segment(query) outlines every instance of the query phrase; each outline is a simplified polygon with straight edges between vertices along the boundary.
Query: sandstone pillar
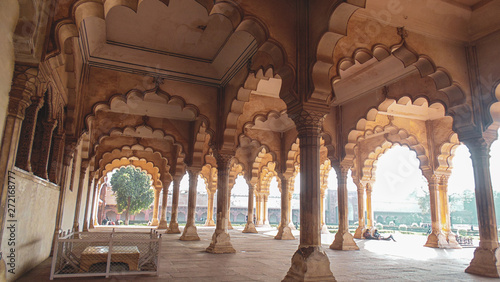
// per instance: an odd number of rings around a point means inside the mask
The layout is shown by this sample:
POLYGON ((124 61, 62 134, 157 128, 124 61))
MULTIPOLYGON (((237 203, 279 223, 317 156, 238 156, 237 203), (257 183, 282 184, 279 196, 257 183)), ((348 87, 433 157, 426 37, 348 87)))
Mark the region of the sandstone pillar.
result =
POLYGON ((207 218, 205 224, 205 226, 215 226, 215 223, 213 219, 214 202, 214 198, 215 192, 209 191, 208 194, 207 213, 207 218))
POLYGON ((268 202, 268 198, 269 194, 264 194, 263 196, 262 194, 262 199, 263 209, 262 207, 263 213, 263 225, 266 227, 270 227, 268 215, 268 205, 267 207, 268 202))
POLYGON ((319 152, 320 146, 320 132, 324 116, 329 108, 323 112, 318 112, 319 106, 313 105, 289 111, 289 115, 294 121, 297 128, 300 145, 300 173, 301 171, 300 183, 300 244, 298 249, 292 257, 292 265, 283 281, 336 281, 330 269, 330 262, 326 254, 321 246, 320 221, 320 156, 319 152))
POLYGON ((151 226, 158 226, 159 224, 158 216, 159 208, 159 200, 161 189, 163 187, 155 187, 154 192, 153 212, 153 218, 151 224, 151 226))
POLYGON ((366 186, 366 201, 367 221, 367 228, 370 229, 374 227, 374 215, 372 207, 372 199, 371 195, 372 193, 372 185, 369 183, 367 183, 366 186))
POLYGON ((65 146, 64 151, 63 165, 59 197, 58 206, 56 217, 56 222, 53 239, 53 242, 51 250, 51 254, 53 254, 54 245, 59 234, 62 230, 61 229, 63 217, 63 213, 65 201, 66 191, 66 183, 67 173, 71 164, 74 153, 76 149, 76 142, 68 142, 69 144, 65 146))
POLYGON ((289 226, 288 227, 289 219, 289 209, 290 209, 288 196, 289 194, 288 189, 288 182, 285 175, 281 174, 279 175, 281 182, 280 180, 281 190, 281 220, 277 235, 276 234, 275 239, 282 240, 291 240, 295 239, 289 226))
POLYGON ((325 223, 325 211, 324 206, 326 187, 324 190, 322 187, 320 195, 321 218, 320 220, 321 224, 321 234, 328 234, 330 233, 325 223))
POLYGON ((430 204, 431 222, 431 234, 428 235, 427 241, 425 245, 423 245, 427 247, 438 248, 443 245, 446 245, 446 240, 444 236, 441 232, 441 229, 439 219, 439 214, 438 189, 440 178, 438 175, 434 174, 432 176, 428 177, 429 187, 430 204))
POLYGON ((188 213, 187 222, 182 234, 179 240, 188 241, 196 241, 200 239, 197 233, 197 229, 195 225, 196 199, 197 201, 197 191, 198 175, 201 170, 201 168, 188 167, 189 180, 189 184, 188 207, 188 213))
POLYGON ((293 222, 293 210, 292 205, 293 191, 289 191, 288 197, 289 205, 289 221, 288 225, 291 229, 292 230, 296 230, 296 228, 293 222))
POLYGON ((92 199, 92 204, 90 214, 89 229, 93 229, 94 228, 96 223, 95 216, 96 202, 98 202, 98 198, 97 197, 99 189, 99 183, 101 182, 98 182, 96 186, 95 184, 94 187, 92 199))
POLYGON ((84 232, 88 232, 89 218, 89 207, 91 203, 90 199, 91 193, 93 190, 95 185, 97 184, 94 177, 95 176, 95 172, 93 171, 91 172, 89 172, 88 185, 86 203, 85 208, 84 219, 83 230, 84 232))
POLYGON ((47 172, 48 166, 49 156, 52 142, 52 138, 53 132, 57 124, 57 121, 52 120, 42 121, 43 129, 42 141, 41 143, 40 158, 38 164, 34 173, 44 179, 48 179, 48 170, 47 172))
POLYGON ((22 122, 21 133, 20 137, 23 142, 20 142, 17 152, 16 161, 16 165, 17 167, 29 172, 32 172, 31 161, 31 155, 37 120, 38 113, 44 102, 43 97, 32 97, 30 106, 26 108, 24 120, 22 122))
POLYGON ((338 184, 338 205, 339 225, 338 232, 336 233, 334 242, 330 246, 331 249, 340 250, 360 250, 354 241, 352 234, 349 232, 348 211, 348 203, 347 180, 347 176, 349 167, 345 165, 340 165, 340 168, 338 165, 334 168, 337 170, 338 184))
POLYGON ((447 240, 447 245, 441 247, 450 248, 455 248, 460 249, 461 247, 457 241, 455 235, 452 231, 451 228, 450 211, 449 207, 448 190, 448 183, 449 175, 441 175, 439 185, 439 190, 440 216, 441 230, 444 235, 446 242, 447 240))
POLYGON ((358 182, 357 183, 357 192, 358 212, 358 227, 355 232, 354 237, 354 238, 358 239, 362 239, 363 237, 363 233, 366 228, 365 226, 364 215, 364 206, 365 198, 364 200, 365 189, 362 183, 358 182))
POLYGON ((180 187, 180 179, 181 178, 177 177, 173 179, 173 187, 172 204, 171 215, 171 219, 168 231, 166 232, 169 234, 179 234, 181 233, 178 227, 178 223, 177 219, 178 213, 179 191, 180 187))
POLYGON ((228 205, 227 214, 228 226, 228 230, 232 230, 233 228, 231 222, 230 204, 230 197, 231 189, 228 189, 229 191, 228 205))
POLYGON ((84 182, 87 169, 89 165, 89 160, 87 159, 82 159, 81 162, 79 181, 79 183, 76 202, 75 209, 74 221, 73 228, 75 232, 79 232, 79 226, 80 210, 82 195, 84 187, 84 182))
POLYGON ((475 185, 476 208, 477 208, 479 231, 480 238, 479 247, 475 250, 473 259, 465 271, 469 273, 492 277, 499 277, 500 273, 500 255, 498 239, 496 218, 494 202, 489 163, 490 158, 489 154, 490 140, 486 140, 482 138, 463 141, 469 149, 473 165, 475 185))
POLYGON ((233 253, 236 251, 232 246, 228 232, 228 224, 227 213, 229 197, 229 183, 228 179, 230 167, 230 163, 233 156, 229 154, 224 154, 216 151, 215 156, 217 161, 218 171, 218 175, 217 188, 218 192, 217 197, 217 214, 216 227, 210 246, 205 250, 210 253, 233 253))
POLYGON ((167 214, 168 193, 169 185, 170 187, 171 180, 165 177, 163 177, 162 181, 163 187, 162 204, 160 214, 160 220, 157 229, 168 229, 168 224, 166 216, 167 214))
POLYGON ((263 205, 262 200, 262 196, 259 191, 259 193, 256 194, 256 226, 261 227, 259 226, 263 226, 264 222, 263 224, 262 209, 263 205))
POLYGON ((247 178, 247 183, 249 191, 248 194, 248 205, 247 218, 247 222, 244 229, 241 233, 258 233, 258 232, 255 227, 253 220, 254 212, 253 214, 254 206, 254 190, 253 186, 249 180, 247 178))

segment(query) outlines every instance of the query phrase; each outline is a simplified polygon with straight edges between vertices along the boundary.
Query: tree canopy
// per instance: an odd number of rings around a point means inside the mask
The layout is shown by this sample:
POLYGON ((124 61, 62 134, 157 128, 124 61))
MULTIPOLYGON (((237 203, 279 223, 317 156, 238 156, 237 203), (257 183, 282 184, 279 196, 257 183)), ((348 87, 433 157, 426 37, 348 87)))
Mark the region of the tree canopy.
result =
POLYGON ((115 193, 117 202, 117 209, 119 213, 125 212, 126 219, 124 224, 128 224, 128 220, 129 214, 135 214, 150 207, 154 199, 154 193, 153 189, 150 189, 150 179, 147 174, 133 167, 129 166, 127 167, 122 167, 112 175, 111 180, 112 191, 115 193))

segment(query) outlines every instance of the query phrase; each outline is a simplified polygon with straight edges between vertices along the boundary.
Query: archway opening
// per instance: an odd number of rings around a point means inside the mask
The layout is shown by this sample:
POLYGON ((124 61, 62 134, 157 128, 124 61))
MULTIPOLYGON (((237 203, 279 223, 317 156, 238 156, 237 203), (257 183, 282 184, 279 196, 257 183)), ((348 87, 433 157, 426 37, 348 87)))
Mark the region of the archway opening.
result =
POLYGON ((376 178, 373 189, 372 198, 373 213, 376 229, 382 229, 419 232, 424 235, 431 223, 429 194, 428 183, 419 166, 420 164, 415 152, 411 151, 406 147, 396 145, 385 152, 377 161, 375 174, 376 178))
POLYGON ((243 227, 247 220, 248 208, 248 192, 249 188, 247 183, 245 179, 241 173, 236 177, 234 185, 231 191, 230 200, 230 220, 232 224, 243 225, 243 227))

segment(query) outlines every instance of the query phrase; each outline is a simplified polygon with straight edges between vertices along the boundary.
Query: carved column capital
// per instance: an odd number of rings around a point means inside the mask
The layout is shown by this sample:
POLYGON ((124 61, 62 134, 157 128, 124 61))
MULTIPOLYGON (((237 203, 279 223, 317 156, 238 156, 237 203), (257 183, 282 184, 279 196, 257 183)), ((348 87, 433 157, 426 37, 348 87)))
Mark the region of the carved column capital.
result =
POLYGON ((218 170, 227 173, 229 172, 231 161, 233 157, 233 155, 231 154, 216 152, 215 152, 214 156, 217 162, 218 170))
POLYGON ((16 64, 15 67, 14 74, 9 95, 8 115, 22 119, 24 118, 26 108, 30 105, 31 101, 31 97, 36 93, 37 83, 38 69, 30 66, 16 64))
POLYGON ((313 109, 302 108, 302 109, 294 114, 292 118, 296 126, 298 133, 298 137, 300 138, 304 136, 319 135, 326 113, 322 111, 318 111, 313 109))
POLYGON ((76 142, 70 142, 70 140, 68 140, 68 142, 65 147, 64 150, 64 155, 63 162, 64 166, 68 166, 68 168, 71 164, 71 161, 74 155, 76 148, 76 142))
POLYGON ((471 156, 471 158, 479 158, 484 157, 489 158, 489 150, 491 143, 495 140, 490 140, 486 138, 480 137, 478 138, 467 139, 462 141, 468 148, 470 152, 471 156))
POLYGON ((82 159, 81 164, 80 170, 82 174, 86 174, 85 173, 90 163, 89 159, 82 159))
POLYGON ((190 167, 186 167, 188 168, 186 169, 190 178, 193 177, 198 177, 199 173, 200 175, 201 169, 200 167, 192 166, 188 166, 190 167))

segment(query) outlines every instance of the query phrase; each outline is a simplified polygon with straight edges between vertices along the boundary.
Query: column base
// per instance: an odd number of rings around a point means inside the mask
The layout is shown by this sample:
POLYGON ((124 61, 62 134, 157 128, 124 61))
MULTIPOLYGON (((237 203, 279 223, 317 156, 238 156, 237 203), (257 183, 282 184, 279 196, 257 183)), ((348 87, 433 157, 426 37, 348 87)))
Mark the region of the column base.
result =
POLYGON ((212 240, 210 245, 206 250, 206 252, 211 253, 218 254, 231 253, 235 253, 236 251, 233 247, 230 241, 230 237, 228 233, 223 230, 217 229, 216 229, 212 237, 212 240))
POLYGON ((215 223, 213 219, 207 219, 204 226, 215 226, 215 223))
POLYGON ((178 223, 176 222, 171 222, 169 227, 166 233, 169 234, 179 234, 181 233, 178 227, 178 223))
POLYGON ((159 225, 158 224, 157 229, 168 229, 168 224, 166 220, 160 220, 159 225))
POLYGON ((489 277, 496 277, 494 278, 500 277, 500 248, 492 249, 486 249, 479 247, 474 251, 474 256, 470 264, 466 269, 465 272, 478 275, 489 277))
POLYGON ((255 226, 260 227, 264 225, 263 221, 261 219, 259 222, 258 220, 256 224, 255 225, 255 226))
POLYGON ((358 226, 358 228, 357 228, 353 237, 356 239, 363 239, 363 232, 365 229, 365 227, 363 226, 358 226))
POLYGON ((229 230, 233 230, 233 228, 230 221, 228 219, 228 224, 227 229, 229 230))
POLYGON ((440 232, 434 232, 430 234, 429 233, 426 244, 424 245, 425 247, 436 248, 443 248, 444 245, 445 247, 448 243, 445 236, 440 232))
POLYGON ((283 280, 283 282, 301 281, 336 281, 330 269, 330 262, 326 254, 322 248, 318 246, 304 247, 300 247, 294 254, 291 260, 292 264, 287 274, 283 280))
POLYGON ((183 231, 183 233, 180 238, 180 240, 185 241, 196 241, 200 240, 200 239, 197 233, 197 229, 196 226, 192 225, 188 226, 186 226, 183 231))
POLYGON ((326 225, 327 224, 323 224, 322 228, 321 229, 321 234, 330 234, 330 233, 326 225))
POLYGON ((292 233, 291 229, 287 226, 284 227, 280 226, 278 230, 278 232, 274 239, 279 240, 294 240, 295 238, 292 233))
POLYGON ((446 237, 448 243, 447 244, 446 248, 451 249, 462 249, 462 247, 456 240, 456 236, 453 232, 449 232, 447 236, 446 237))
POLYGON ((292 224, 294 223, 290 221, 288 225, 288 228, 289 226, 291 230, 296 230, 296 228, 294 224, 292 224))
POLYGON ((83 232, 88 232, 88 222, 86 221, 84 221, 83 228, 83 232))
POLYGON ((158 226, 159 224, 159 223, 157 218, 156 218, 152 220, 151 225, 152 226, 158 226))
POLYGON ((253 222, 247 222, 243 231, 241 232, 244 233, 258 233, 258 231, 257 231, 253 222))
POLYGON ((354 241, 353 235, 348 232, 344 231, 344 232, 340 231, 336 233, 335 238, 333 242, 330 246, 330 249, 339 250, 359 250, 359 248, 354 241))

